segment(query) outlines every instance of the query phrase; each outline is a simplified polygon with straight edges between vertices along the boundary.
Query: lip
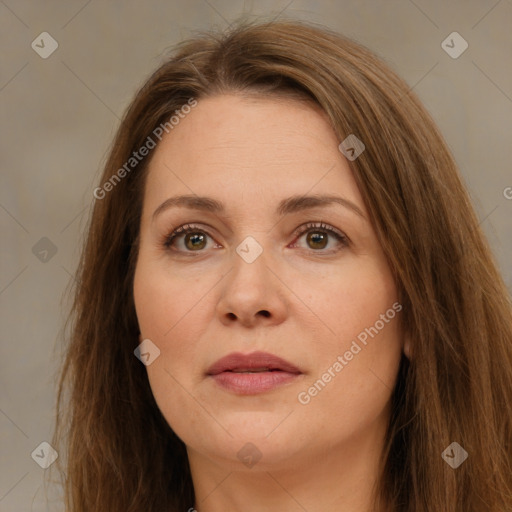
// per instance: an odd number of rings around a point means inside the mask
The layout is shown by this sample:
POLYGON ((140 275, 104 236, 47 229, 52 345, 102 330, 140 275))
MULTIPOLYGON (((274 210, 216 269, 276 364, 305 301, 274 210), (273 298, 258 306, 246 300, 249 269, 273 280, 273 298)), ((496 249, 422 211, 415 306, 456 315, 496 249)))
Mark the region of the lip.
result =
POLYGON ((256 394, 271 390, 290 382, 299 377, 303 373, 295 365, 275 355, 264 352, 256 352, 245 354, 234 352, 216 361, 207 371, 207 375, 222 387, 237 394, 256 394), (257 373, 242 373, 253 370, 257 373))

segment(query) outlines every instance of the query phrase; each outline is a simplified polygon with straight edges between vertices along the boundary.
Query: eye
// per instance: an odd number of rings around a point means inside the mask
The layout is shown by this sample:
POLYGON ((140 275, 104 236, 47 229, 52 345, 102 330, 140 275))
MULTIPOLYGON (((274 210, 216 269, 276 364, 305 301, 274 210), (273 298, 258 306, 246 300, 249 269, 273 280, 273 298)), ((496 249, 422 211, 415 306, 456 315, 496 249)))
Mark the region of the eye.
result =
MULTIPOLYGON (((344 247, 349 245, 348 237, 334 227, 327 225, 322 222, 317 223, 309 223, 304 226, 302 226, 294 233, 299 239, 306 234, 306 242, 308 247, 316 251, 324 250, 329 242, 329 237, 334 237, 338 244, 344 247)), ((325 252, 335 252, 341 249, 339 248, 340 247, 328 250, 325 252)))
POLYGON ((206 231, 198 226, 191 224, 181 226, 173 231, 167 236, 165 238, 163 246, 170 249, 178 245, 177 240, 182 239, 185 248, 180 247, 172 249, 181 252, 199 252, 205 248, 207 244, 207 239, 211 238, 206 231))

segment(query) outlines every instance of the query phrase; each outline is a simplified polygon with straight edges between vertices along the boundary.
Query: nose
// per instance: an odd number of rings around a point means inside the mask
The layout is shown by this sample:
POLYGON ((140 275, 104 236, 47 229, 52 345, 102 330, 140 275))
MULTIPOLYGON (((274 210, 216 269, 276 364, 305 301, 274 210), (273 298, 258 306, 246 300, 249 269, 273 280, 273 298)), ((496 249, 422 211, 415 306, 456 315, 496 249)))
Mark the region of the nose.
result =
POLYGON ((245 327, 255 327, 259 325, 277 325, 285 320, 288 309, 288 303, 286 294, 287 288, 280 279, 276 266, 267 255, 265 249, 254 261, 250 262, 244 260, 238 253, 234 252, 233 257, 233 267, 222 281, 221 295, 217 307, 217 312, 221 322, 225 325, 231 326, 237 323, 245 327))

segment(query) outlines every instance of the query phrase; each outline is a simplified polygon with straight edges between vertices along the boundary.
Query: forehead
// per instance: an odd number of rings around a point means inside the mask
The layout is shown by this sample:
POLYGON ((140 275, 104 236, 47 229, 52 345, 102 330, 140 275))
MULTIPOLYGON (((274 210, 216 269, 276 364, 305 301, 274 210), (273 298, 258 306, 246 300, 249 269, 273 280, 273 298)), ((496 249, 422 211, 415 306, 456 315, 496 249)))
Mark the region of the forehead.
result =
POLYGON ((291 99, 251 97, 235 95, 222 95, 199 100, 197 105, 165 136, 156 148, 149 167, 145 200, 152 203, 165 200, 168 195, 191 194, 216 196, 226 204, 235 203, 241 195, 247 201, 275 202, 278 198, 295 194, 339 192, 356 202, 364 209, 358 190, 347 161, 338 149, 339 142, 323 110, 308 103, 291 99))

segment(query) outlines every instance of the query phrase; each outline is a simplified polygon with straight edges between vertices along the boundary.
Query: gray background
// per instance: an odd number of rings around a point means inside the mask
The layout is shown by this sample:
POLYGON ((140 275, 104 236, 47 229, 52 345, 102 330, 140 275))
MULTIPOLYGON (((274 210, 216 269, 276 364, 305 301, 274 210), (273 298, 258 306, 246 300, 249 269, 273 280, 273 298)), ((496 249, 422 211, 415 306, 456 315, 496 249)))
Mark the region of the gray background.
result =
POLYGON ((433 0, 352 0, 332 1, 284 0, 246 1, 225 0, 157 1, 46 1, 0 0, 0 43, 1 169, 0 220, 2 231, 0 282, 2 337, 0 365, 0 430, 1 436, 0 511, 49 510, 42 485, 44 472, 31 457, 31 452, 43 441, 51 439, 55 398, 55 374, 61 351, 63 323, 70 300, 63 293, 72 286, 79 249, 101 166, 120 118, 137 87, 161 61, 168 47, 198 30, 225 27, 244 12, 256 17, 277 17, 305 19, 328 26, 363 43, 383 57, 414 88, 439 125, 457 161, 508 287, 512 291, 512 201, 504 197, 512 184, 511 164, 512 104, 512 0, 433 0), (455 30, 470 44, 461 56, 453 60, 440 45, 455 30), (44 60, 30 45, 45 30, 58 42, 58 49, 44 60), (48 242, 39 240, 46 236, 58 251, 53 256, 48 242))

